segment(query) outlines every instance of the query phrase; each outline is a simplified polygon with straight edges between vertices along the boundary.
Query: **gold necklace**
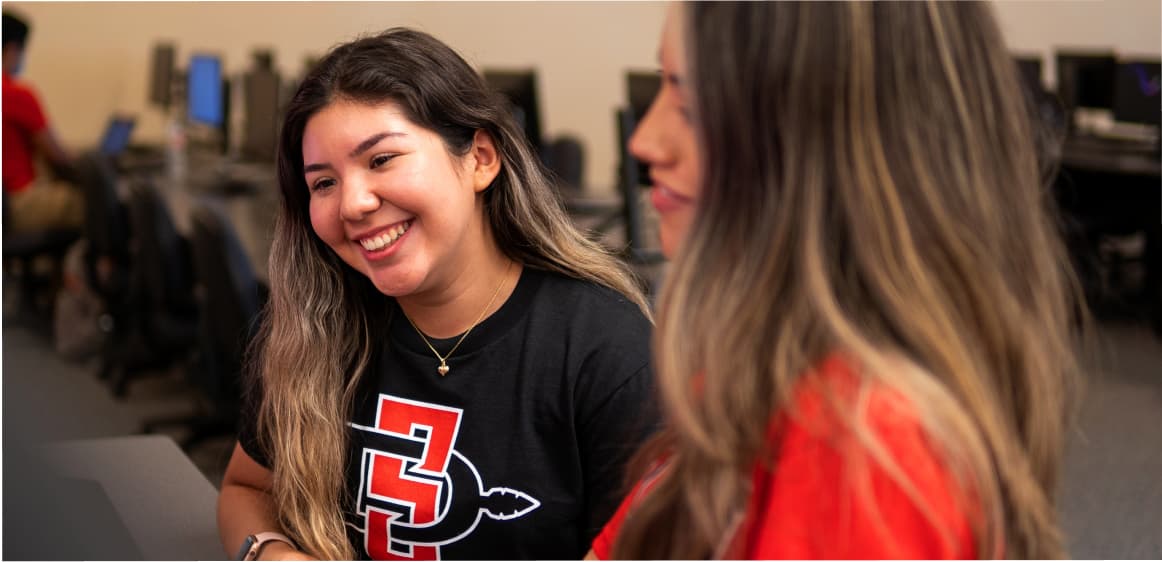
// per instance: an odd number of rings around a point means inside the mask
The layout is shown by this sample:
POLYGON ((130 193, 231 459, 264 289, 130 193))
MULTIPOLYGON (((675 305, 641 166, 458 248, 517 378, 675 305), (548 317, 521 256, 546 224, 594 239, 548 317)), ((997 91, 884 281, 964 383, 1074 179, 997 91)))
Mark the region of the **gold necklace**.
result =
POLYGON ((414 322, 404 313, 405 317, 409 322, 427 346, 440 361, 437 371, 440 376, 445 376, 450 370, 447 361, 465 339, 474 327, 479 324, 497 297, 506 280, 513 263, 514 262, 510 261, 500 282, 486 305, 476 320, 460 338, 449 352, 442 356, 434 347, 414 322))

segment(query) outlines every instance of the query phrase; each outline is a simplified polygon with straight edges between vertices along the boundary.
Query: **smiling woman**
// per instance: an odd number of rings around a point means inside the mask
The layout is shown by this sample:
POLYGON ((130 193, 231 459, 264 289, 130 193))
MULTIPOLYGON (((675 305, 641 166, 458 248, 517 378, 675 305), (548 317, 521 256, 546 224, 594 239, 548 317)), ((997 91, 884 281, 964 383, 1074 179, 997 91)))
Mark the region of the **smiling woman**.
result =
POLYGON ((572 227, 544 171, 502 101, 454 51, 426 34, 397 28, 337 47, 305 78, 286 112, 278 163, 283 201, 270 260, 271 295, 251 381, 250 406, 224 479, 219 504, 219 527, 227 550, 243 544, 260 558, 562 559, 579 557, 617 503, 624 461, 653 425, 648 362, 650 323, 643 295, 623 265, 572 227))
MULTIPOLYGON (((490 186, 500 171, 499 155, 489 133, 478 131, 470 151, 462 157, 450 155, 439 135, 412 123, 398 104, 390 102, 374 105, 338 99, 311 118, 304 131, 302 149, 306 185, 310 188, 310 218, 316 234, 346 263, 367 277, 381 293, 406 300, 405 311, 415 303, 437 308, 447 291, 491 290, 478 281, 495 277, 508 267, 508 263, 483 225, 485 219, 475 197, 490 186), (457 274, 461 271, 475 271, 471 279, 457 274), (469 284, 462 289, 451 285, 469 284)), ((447 338, 462 331, 466 320, 444 313, 425 320, 428 334, 447 338)))

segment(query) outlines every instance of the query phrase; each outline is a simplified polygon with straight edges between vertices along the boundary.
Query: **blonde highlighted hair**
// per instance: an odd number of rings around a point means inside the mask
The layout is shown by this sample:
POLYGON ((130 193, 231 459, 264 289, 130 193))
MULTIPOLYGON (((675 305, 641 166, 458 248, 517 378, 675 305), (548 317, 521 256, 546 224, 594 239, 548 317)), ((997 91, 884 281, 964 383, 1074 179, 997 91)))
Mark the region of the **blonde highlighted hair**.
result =
MULTIPOLYGON (((617 557, 694 559, 712 556, 746 501, 752 466, 770 452, 765 449, 768 422, 789 411, 789 395, 811 368, 837 350, 853 360, 863 397, 871 387, 889 388, 912 404, 921 427, 966 492, 976 550, 981 557, 1054 558, 1065 556, 1054 501, 1068 409, 1077 371, 1074 324, 1078 293, 1056 232, 1051 201, 1040 183, 1032 129, 1011 59, 987 5, 973 2, 718 2, 683 4, 695 118, 705 173, 697 217, 659 297, 654 361, 669 426, 642 458, 666 448, 673 457, 671 469, 624 523, 614 550, 617 557)), ((862 411, 843 418, 873 459, 925 510, 926 503, 876 438, 862 411)))

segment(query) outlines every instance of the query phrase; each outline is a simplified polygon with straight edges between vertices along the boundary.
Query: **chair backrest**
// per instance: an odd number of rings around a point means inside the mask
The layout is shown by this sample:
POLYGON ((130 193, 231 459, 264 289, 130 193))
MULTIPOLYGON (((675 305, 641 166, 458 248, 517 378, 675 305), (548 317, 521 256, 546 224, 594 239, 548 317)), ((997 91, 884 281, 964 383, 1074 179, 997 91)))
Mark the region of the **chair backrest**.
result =
POLYGON ((563 188, 575 193, 581 192, 584 186, 583 172, 585 155, 583 146, 579 140, 570 136, 560 136, 545 145, 543 158, 549 169, 553 171, 564 184, 563 188))
POLYGON ((128 209, 137 252, 132 266, 137 287, 141 290, 142 303, 155 312, 187 313, 193 311, 193 273, 187 241, 177 231, 166 203, 152 184, 146 181, 137 181, 129 186, 128 209))
POLYGON ((84 262, 90 283, 110 306, 124 297, 124 274, 130 260, 129 243, 129 228, 126 213, 117 195, 117 175, 108 159, 99 154, 90 152, 82 155, 77 161, 76 170, 84 201, 85 215, 82 234, 88 243, 84 262), (104 257, 111 269, 105 273, 98 272, 97 262, 104 257))
POLYGON ((129 232, 124 210, 117 195, 117 176, 111 162, 100 154, 86 153, 79 158, 77 165, 78 178, 81 186, 85 205, 85 218, 83 232, 93 252, 122 260, 127 259, 129 246, 129 232))
POLYGON ((219 376, 203 381, 204 389, 210 396, 221 399, 238 400, 239 379, 245 351, 257 330, 257 320, 262 304, 260 286, 249 260, 228 219, 221 210, 209 203, 195 205, 191 216, 192 230, 190 240, 196 277, 201 290, 201 317, 203 339, 212 369, 219 376))

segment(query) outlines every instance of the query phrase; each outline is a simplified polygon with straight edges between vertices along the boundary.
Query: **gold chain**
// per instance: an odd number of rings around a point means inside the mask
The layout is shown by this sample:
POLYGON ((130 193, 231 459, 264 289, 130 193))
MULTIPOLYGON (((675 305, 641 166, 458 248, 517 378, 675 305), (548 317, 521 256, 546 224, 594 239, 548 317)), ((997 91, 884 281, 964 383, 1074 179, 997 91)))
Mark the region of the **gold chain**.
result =
POLYGON ((404 313, 405 318, 406 318, 427 346, 440 361, 440 365, 436 370, 441 376, 445 376, 451 369, 446 362, 470 333, 481 321, 495 300, 504 284, 514 262, 510 261, 499 284, 486 305, 476 320, 465 332, 447 354, 442 356, 434 347, 414 322, 404 313))

